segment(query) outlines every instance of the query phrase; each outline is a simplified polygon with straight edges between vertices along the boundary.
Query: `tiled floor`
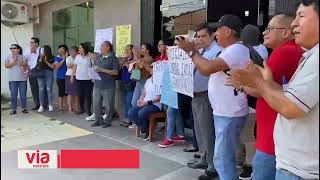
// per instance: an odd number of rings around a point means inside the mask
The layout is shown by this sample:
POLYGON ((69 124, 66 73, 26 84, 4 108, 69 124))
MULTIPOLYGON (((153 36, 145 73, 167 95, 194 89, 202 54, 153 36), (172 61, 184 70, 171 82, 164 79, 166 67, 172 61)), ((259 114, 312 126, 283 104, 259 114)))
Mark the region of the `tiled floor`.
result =
POLYGON ((103 179, 108 180, 124 180, 128 179, 133 180, 190 180, 195 179, 202 174, 203 171, 191 169, 185 166, 186 162, 192 159, 192 153, 186 153, 181 151, 186 146, 186 142, 173 147, 163 149, 158 147, 157 145, 163 137, 158 135, 153 143, 151 143, 135 137, 135 130, 119 127, 119 121, 114 121, 111 127, 104 129, 100 127, 90 128, 91 122, 86 121, 84 116, 78 116, 67 113, 52 113, 46 112, 40 115, 38 113, 32 112, 27 115, 23 115, 19 114, 13 117, 8 115, 9 111, 3 111, 1 123, 5 128, 2 128, 1 149, 1 180, 38 180, 42 179, 51 180, 99 180, 103 179), (44 170, 25 170, 17 169, 17 149, 51 149, 55 150, 64 149, 140 149, 140 160, 141 168, 132 170, 128 169, 66 169, 44 170))

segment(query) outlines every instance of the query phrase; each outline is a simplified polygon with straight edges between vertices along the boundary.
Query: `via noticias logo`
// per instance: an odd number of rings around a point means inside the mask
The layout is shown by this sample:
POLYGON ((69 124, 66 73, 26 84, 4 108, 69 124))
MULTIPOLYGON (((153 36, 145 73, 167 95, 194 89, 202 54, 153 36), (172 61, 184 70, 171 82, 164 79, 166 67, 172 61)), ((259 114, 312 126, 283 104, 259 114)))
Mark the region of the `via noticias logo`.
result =
POLYGON ((132 149, 134 150, 58 150, 18 150, 18 169, 45 169, 68 168, 129 168, 133 168, 135 169, 140 167, 139 159, 140 155, 139 150, 132 149))
POLYGON ((18 150, 18 168, 21 169, 56 169, 58 166, 57 150, 18 150))

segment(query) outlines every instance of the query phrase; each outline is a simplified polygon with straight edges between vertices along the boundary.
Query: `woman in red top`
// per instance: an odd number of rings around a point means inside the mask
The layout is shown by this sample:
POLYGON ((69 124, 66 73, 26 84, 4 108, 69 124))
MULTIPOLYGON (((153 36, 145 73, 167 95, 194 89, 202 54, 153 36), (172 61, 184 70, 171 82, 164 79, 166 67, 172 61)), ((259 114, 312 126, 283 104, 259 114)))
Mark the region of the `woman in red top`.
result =
POLYGON ((158 50, 160 54, 161 55, 158 55, 155 59, 156 62, 161 61, 167 61, 168 59, 167 55, 166 54, 166 45, 165 45, 163 40, 160 40, 158 43, 158 50))

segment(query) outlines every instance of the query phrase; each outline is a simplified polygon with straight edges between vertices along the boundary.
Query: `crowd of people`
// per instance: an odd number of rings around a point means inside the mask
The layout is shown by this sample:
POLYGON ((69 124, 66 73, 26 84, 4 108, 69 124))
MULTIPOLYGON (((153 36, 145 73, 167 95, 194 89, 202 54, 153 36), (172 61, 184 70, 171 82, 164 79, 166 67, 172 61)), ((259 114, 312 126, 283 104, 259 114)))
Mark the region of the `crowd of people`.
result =
POLYGON ((40 113, 47 109, 53 111, 53 95, 52 90, 55 71, 58 90, 58 109, 62 112, 66 110, 79 114, 86 114, 88 121, 96 121, 90 126, 100 126, 104 128, 111 126, 114 112, 116 81, 119 80, 123 111, 120 125, 125 128, 138 128, 144 140, 149 140, 149 116, 153 113, 165 111, 167 116, 165 137, 158 147, 166 148, 185 141, 184 124, 186 118, 190 118, 193 132, 192 143, 182 151, 196 153, 193 160, 187 163, 188 168, 205 170, 203 175, 199 176, 200 180, 212 179, 218 177, 222 180, 249 179, 260 180, 273 180, 319 179, 319 0, 302 0, 295 17, 287 14, 278 14, 271 19, 263 34, 263 43, 258 41, 261 34, 258 26, 250 25, 243 26, 240 18, 234 15, 224 15, 217 23, 203 23, 197 29, 194 42, 182 37, 176 37, 175 44, 189 54, 195 66, 193 73, 194 81, 194 98, 178 93, 178 109, 160 103, 161 94, 156 93, 152 77, 154 63, 168 61, 166 43, 162 39, 158 43, 158 56, 154 52, 151 44, 145 43, 139 49, 130 44, 126 46, 125 57, 116 57, 111 43, 107 41, 101 43, 101 52, 90 52, 88 44, 82 42, 79 47, 68 48, 65 44, 58 47, 58 56, 53 56, 50 46, 46 45, 40 51, 38 38, 31 38, 31 51, 23 55, 22 49, 17 43, 10 47, 12 54, 5 60, 5 66, 8 70, 12 115, 17 114, 17 95, 19 90, 22 113, 28 113, 26 96, 28 79, 30 84, 36 111, 40 113), (257 57, 263 60, 263 65, 253 63, 257 57), (92 79, 92 73, 97 73, 100 79, 92 79), (249 102, 249 98, 254 98, 254 107, 249 102), (239 177, 237 166, 242 169, 239 177), (269 55, 267 48, 273 50, 269 55))

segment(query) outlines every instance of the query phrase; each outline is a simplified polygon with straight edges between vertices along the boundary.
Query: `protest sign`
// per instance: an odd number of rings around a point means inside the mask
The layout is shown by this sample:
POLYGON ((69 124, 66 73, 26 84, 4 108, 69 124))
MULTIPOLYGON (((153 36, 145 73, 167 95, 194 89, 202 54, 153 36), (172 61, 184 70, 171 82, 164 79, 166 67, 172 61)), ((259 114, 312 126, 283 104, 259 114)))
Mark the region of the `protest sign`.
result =
POLYGON ((96 30, 95 38, 95 42, 94 51, 97 52, 101 53, 100 46, 101 48, 101 43, 104 41, 109 41, 112 45, 113 35, 113 29, 111 28, 107 28, 109 29, 102 29, 96 30))
POLYGON ((168 63, 164 63, 166 64, 162 67, 164 68, 162 81, 161 92, 161 98, 160 102, 163 104, 167 105, 170 107, 172 107, 178 109, 178 103, 177 92, 175 92, 172 88, 170 75, 169 70, 169 65, 168 63))
POLYGON ((168 63, 166 62, 156 62, 154 63, 153 64, 153 74, 152 79, 153 77, 153 82, 155 90, 156 95, 157 94, 161 94, 161 89, 163 76, 164 70, 168 63))
POLYGON ((192 60, 186 52, 181 49, 177 47, 169 47, 168 49, 168 53, 170 76, 172 84, 173 90, 174 90, 182 94, 184 94, 188 96, 193 97, 194 87, 193 78, 193 74, 194 66, 192 60))
POLYGON ((124 57, 125 55, 125 47, 129 44, 131 44, 131 25, 121 25, 116 27, 116 56, 119 57, 124 57))

